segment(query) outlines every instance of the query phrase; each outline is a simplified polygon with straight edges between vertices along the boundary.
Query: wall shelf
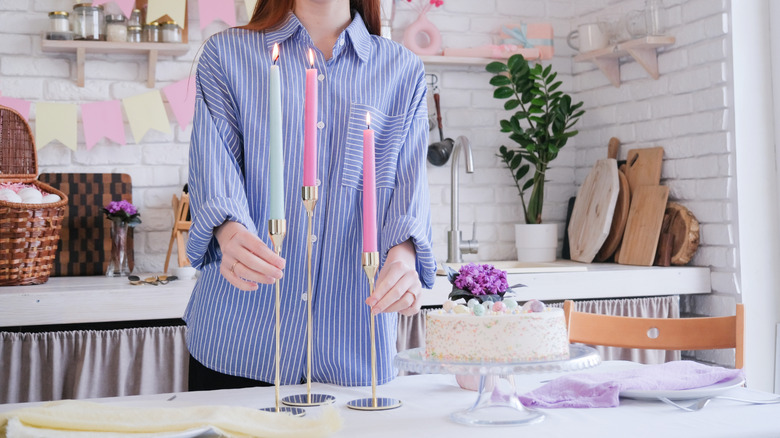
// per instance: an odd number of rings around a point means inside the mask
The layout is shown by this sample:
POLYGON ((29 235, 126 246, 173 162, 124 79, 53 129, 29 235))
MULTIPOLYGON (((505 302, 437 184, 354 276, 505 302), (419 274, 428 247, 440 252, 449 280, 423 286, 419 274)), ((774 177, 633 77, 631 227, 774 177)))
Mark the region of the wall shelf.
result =
POLYGON ((648 36, 614 45, 575 56, 575 62, 593 62, 605 75, 616 88, 621 85, 619 62, 619 58, 628 55, 637 61, 648 73, 654 79, 658 79, 657 48, 674 44, 676 38, 669 36, 648 36))
POLYGON ((425 65, 447 65, 470 66, 485 66, 491 62, 496 61, 496 59, 473 57, 443 56, 440 55, 436 56, 419 56, 425 65))
POLYGON ((153 88, 155 83, 157 59, 159 55, 172 56, 181 56, 188 52, 190 46, 186 43, 142 43, 66 40, 50 40, 42 38, 42 52, 75 52, 77 63, 77 83, 79 87, 84 87, 85 79, 85 61, 86 53, 145 54, 148 58, 148 64, 147 87, 153 88))

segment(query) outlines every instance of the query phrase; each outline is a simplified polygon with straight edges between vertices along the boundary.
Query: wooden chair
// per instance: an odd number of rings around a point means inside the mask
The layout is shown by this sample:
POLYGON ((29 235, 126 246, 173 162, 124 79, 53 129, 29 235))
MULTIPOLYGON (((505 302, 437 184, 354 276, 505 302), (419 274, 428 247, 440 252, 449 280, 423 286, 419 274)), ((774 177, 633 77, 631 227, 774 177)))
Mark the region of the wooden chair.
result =
POLYGON ((182 267, 190 265, 190 263, 186 256, 186 243, 184 234, 189 232, 191 221, 187 219, 189 211, 189 199, 188 194, 182 193, 180 200, 175 194, 172 199, 172 205, 174 213, 174 222, 164 267, 164 272, 168 273, 168 268, 174 242, 177 241, 177 248, 178 266, 182 267))
POLYGON ((564 307, 570 342, 615 347, 666 350, 701 350, 735 348, 735 368, 742 368, 744 364, 744 304, 736 304, 736 316, 688 318, 647 318, 601 315, 574 311, 574 301, 565 300, 564 307))

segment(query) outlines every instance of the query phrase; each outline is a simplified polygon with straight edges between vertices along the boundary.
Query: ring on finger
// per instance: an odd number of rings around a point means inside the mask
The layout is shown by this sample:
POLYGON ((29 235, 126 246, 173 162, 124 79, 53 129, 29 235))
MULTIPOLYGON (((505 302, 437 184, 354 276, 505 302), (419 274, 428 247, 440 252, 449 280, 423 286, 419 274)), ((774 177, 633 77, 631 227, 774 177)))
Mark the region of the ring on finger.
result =
POLYGON ((234 267, 235 269, 235 266, 240 262, 236 260, 231 266, 230 268, 230 272, 235 274, 234 267))

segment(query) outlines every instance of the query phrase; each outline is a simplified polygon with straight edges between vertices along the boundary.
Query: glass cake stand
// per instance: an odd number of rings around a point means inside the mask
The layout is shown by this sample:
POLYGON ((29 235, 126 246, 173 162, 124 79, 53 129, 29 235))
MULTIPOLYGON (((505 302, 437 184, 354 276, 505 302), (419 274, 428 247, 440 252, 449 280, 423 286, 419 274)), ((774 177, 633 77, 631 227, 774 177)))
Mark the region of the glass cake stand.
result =
POLYGON ((480 376, 479 393, 476 401, 470 408, 452 413, 449 418, 458 423, 476 426, 509 426, 535 423, 544 420, 544 414, 540 411, 524 407, 515 391, 512 375, 565 371, 575 371, 592 367, 601 362, 599 354, 594 348, 578 344, 570 344, 570 359, 550 361, 507 363, 503 362, 465 362, 443 361, 426 358, 424 354, 424 348, 416 348, 399 352, 395 359, 395 364, 399 369, 420 374, 448 374, 480 376), (496 376, 492 386, 488 382, 487 376, 496 376))

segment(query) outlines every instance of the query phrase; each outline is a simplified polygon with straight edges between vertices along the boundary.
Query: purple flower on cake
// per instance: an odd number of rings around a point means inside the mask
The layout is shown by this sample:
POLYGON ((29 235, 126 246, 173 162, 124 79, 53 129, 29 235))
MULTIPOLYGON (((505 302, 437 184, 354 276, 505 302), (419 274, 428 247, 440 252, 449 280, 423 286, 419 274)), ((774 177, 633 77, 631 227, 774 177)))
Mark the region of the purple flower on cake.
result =
MULTIPOLYGON (((451 268, 445 266, 450 281, 453 285, 453 289, 448 298, 453 301, 462 298, 467 302, 471 299, 476 299, 481 303, 487 301, 498 301, 502 300, 505 293, 513 291, 508 283, 506 272, 488 264, 477 264, 471 263, 461 267, 459 271, 456 271, 451 268)), ((525 285, 518 284, 512 287, 521 287, 525 285)))
POLYGON ((103 208, 103 211, 108 219, 117 222, 123 222, 132 227, 141 223, 140 215, 136 207, 131 203, 125 200, 113 201, 103 208))

